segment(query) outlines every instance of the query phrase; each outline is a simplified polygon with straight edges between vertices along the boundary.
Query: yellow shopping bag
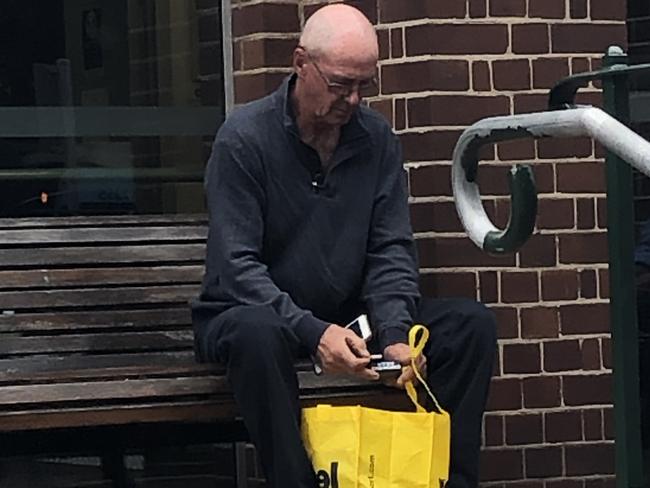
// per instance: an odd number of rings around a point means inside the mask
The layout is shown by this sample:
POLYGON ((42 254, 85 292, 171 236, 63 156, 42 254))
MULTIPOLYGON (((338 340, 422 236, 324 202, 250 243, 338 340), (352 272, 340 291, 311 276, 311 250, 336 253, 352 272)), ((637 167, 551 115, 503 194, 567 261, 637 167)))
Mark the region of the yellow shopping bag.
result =
POLYGON ((436 406, 438 412, 428 412, 419 404, 413 383, 406 385, 407 392, 415 407, 417 412, 395 412, 356 406, 336 406, 324 405, 303 409, 302 424, 303 442, 317 474, 319 488, 442 488, 448 479, 450 439, 450 415, 442 409, 415 367, 414 359, 421 353, 430 333, 424 326, 416 325, 409 331, 409 344, 411 348, 411 365, 436 406), (421 335, 417 341, 419 331, 421 335))

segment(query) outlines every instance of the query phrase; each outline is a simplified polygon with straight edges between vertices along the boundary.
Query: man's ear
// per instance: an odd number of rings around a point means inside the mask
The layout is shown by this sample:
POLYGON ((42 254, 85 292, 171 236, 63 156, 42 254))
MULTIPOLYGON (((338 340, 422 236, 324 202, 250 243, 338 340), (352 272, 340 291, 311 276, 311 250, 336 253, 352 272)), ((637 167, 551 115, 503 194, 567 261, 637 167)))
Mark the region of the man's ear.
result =
POLYGON ((293 53, 293 66, 294 70, 299 78, 303 78, 304 74, 306 58, 306 52, 302 46, 297 46, 293 53))

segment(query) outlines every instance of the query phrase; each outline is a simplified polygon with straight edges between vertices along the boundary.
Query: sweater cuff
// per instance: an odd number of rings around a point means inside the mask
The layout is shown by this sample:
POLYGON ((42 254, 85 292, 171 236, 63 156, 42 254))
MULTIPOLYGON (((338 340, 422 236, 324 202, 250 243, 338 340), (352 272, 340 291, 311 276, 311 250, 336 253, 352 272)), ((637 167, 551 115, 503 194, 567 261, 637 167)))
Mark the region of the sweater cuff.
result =
POLYGON ((315 354, 322 335, 331 324, 316 318, 310 314, 306 314, 299 320, 295 326, 295 332, 301 342, 308 350, 311 355, 315 354))
POLYGON ((379 338, 379 343, 381 348, 382 354, 386 347, 397 343, 401 343, 408 344, 408 335, 409 327, 405 325, 398 325, 384 328, 380 331, 379 338))

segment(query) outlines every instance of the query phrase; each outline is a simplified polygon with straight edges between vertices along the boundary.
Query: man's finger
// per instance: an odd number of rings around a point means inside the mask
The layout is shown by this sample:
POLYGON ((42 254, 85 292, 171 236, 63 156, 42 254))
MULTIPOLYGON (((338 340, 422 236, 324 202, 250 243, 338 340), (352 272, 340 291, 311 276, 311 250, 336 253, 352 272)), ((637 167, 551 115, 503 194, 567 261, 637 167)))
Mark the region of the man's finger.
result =
POLYGON ((348 346, 354 354, 358 357, 369 357, 370 355, 367 349, 366 343, 361 338, 354 336, 349 336, 345 338, 345 339, 348 346))
POLYGON ((366 369, 370 361, 370 357, 359 357, 349 351, 342 359, 351 372, 362 371, 360 370, 366 369))
POLYGON ((364 379, 370 380, 372 381, 376 381, 380 379, 380 377, 379 373, 370 368, 363 368, 356 373, 356 375, 364 379))
POLYGON ((405 384, 410 381, 417 381, 416 377, 411 366, 406 366, 402 368, 402 373, 398 378, 396 382, 396 386, 403 389, 405 384))

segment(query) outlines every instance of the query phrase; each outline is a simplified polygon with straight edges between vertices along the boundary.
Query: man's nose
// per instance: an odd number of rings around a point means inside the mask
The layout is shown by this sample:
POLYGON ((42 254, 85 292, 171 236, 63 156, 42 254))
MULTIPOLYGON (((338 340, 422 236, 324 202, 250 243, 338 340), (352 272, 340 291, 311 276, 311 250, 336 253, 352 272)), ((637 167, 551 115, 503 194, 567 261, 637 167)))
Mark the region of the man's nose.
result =
POLYGON ((355 87, 345 98, 346 102, 351 105, 354 106, 358 105, 360 102, 361 98, 358 87, 355 87))

